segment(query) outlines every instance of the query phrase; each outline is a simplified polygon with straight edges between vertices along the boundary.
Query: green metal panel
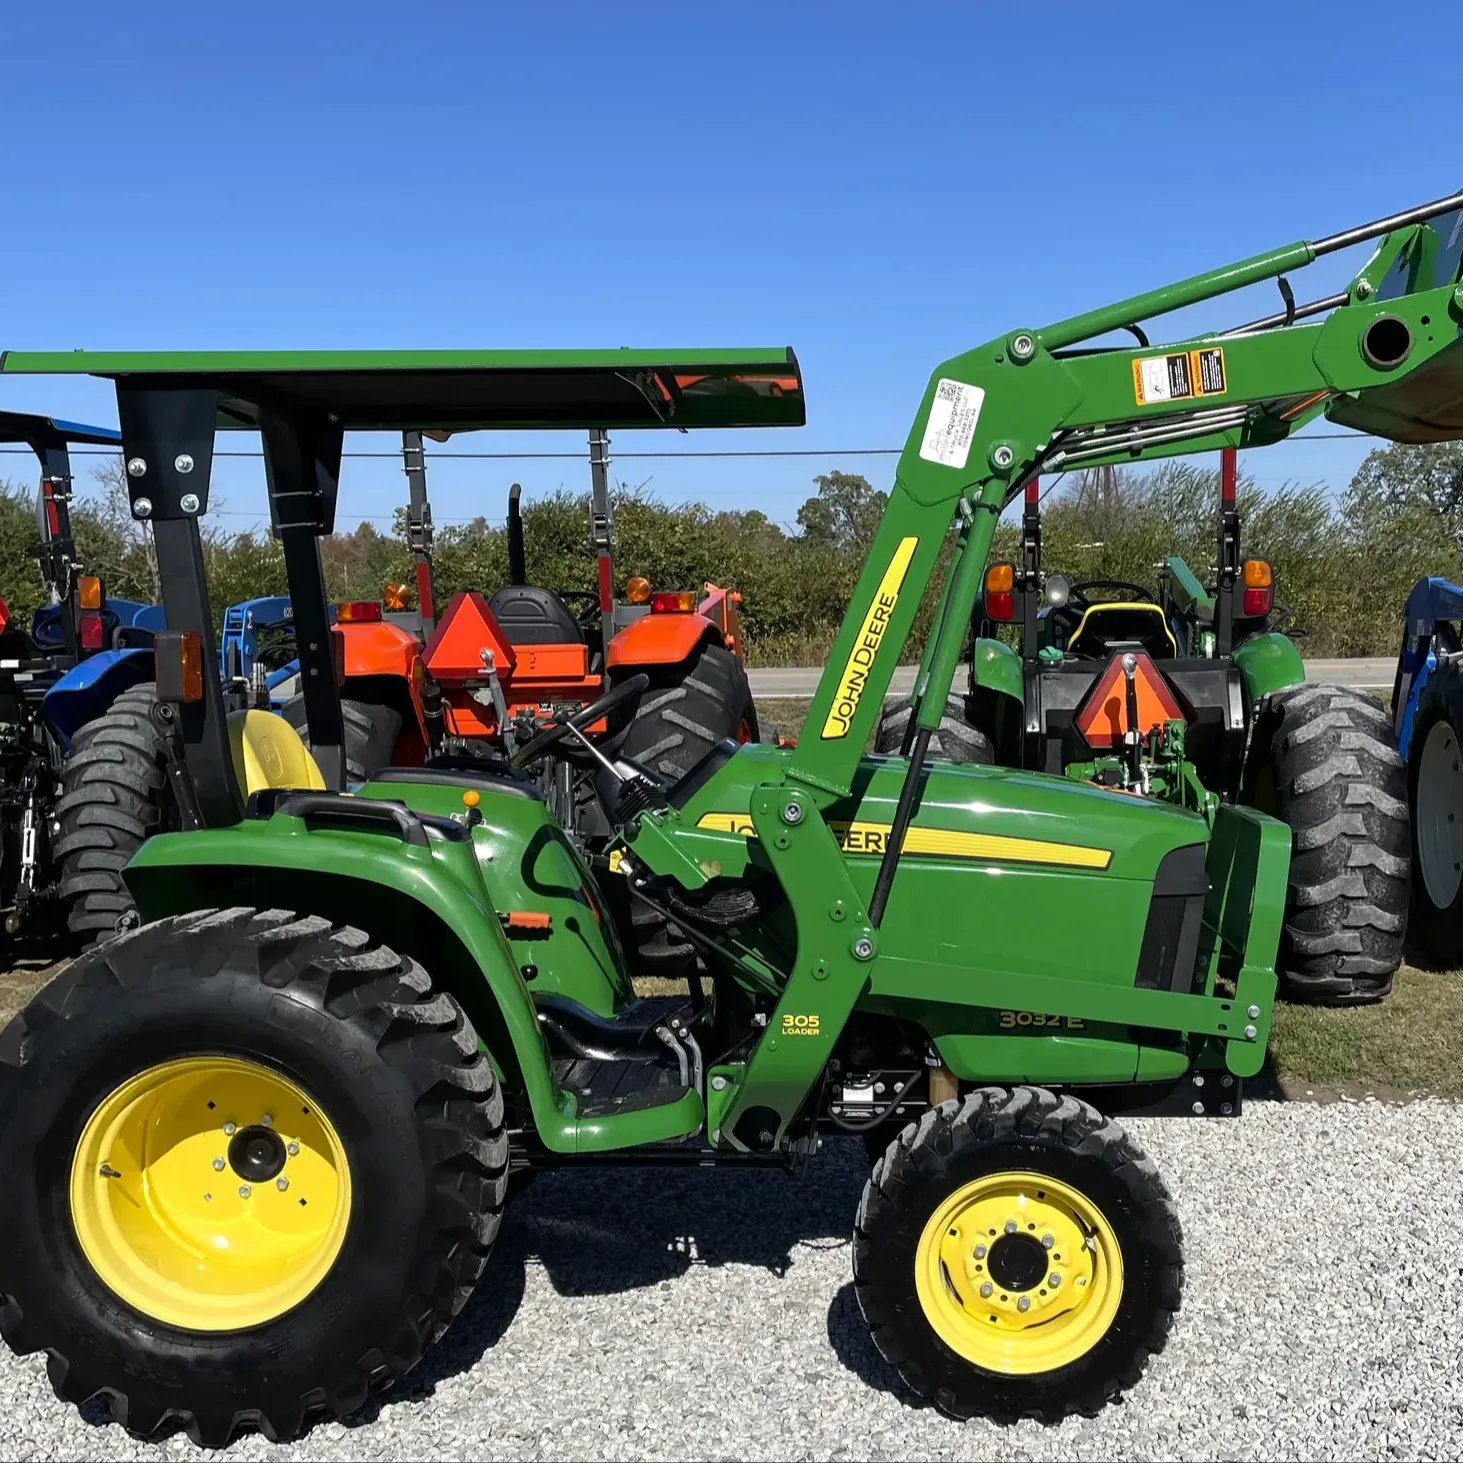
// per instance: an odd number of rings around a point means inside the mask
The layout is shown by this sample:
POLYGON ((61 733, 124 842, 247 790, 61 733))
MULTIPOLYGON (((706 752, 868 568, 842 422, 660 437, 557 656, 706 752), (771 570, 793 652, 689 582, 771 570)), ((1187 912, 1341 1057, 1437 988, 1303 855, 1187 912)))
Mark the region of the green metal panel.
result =
POLYGON ((972 669, 974 685, 1006 695, 1024 705, 1024 667, 1020 656, 1013 648, 998 640, 978 636, 973 642, 972 669))
POLYGON ((1297 648, 1289 638, 1276 632, 1268 632, 1247 637, 1233 650, 1233 661, 1241 673, 1247 709, 1251 710, 1261 698, 1287 687, 1303 683, 1305 679, 1304 663, 1297 648))
POLYGON ((307 829, 300 819, 277 816, 268 820, 247 820, 231 828, 162 835, 146 841, 129 866, 125 877, 145 919, 217 904, 220 890, 242 883, 253 874, 274 881, 286 908, 292 882, 322 870, 363 886, 354 923, 371 930, 370 885, 398 891, 441 919, 463 943, 474 968, 452 973, 458 980, 476 978, 486 983, 508 1033, 539 1138, 552 1151, 566 1153, 598 1151, 686 1137, 700 1129, 702 1102, 694 1092, 672 1105, 602 1118, 576 1118, 573 1097, 556 1088, 528 988, 480 876, 481 848, 432 837, 430 849, 412 847, 382 834, 307 829))
POLYGON ((798 426, 806 421, 802 380, 795 354, 786 347, 742 351, 712 350, 101 352, 9 352, 0 357, 0 374, 89 374, 107 377, 148 377, 161 384, 214 387, 220 394, 219 427, 255 429, 261 404, 330 418, 345 430, 471 430, 479 428, 659 428, 798 426))

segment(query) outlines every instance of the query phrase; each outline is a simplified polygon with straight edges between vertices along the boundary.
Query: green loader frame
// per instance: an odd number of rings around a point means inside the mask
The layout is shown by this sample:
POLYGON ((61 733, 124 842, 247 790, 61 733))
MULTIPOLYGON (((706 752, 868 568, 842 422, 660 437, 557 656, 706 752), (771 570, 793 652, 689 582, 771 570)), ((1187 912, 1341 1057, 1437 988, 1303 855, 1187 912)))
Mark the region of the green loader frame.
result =
POLYGON ((0 1225, 13 1240, 0 1262, 0 1328, 16 1350, 50 1349, 57 1389, 76 1402, 105 1391, 126 1426, 147 1435, 173 1417, 210 1443, 251 1424, 283 1439, 405 1372, 482 1276, 514 1172, 604 1162, 802 1166, 829 1133, 861 1133, 875 1160, 855 1224, 858 1298, 884 1356, 947 1412, 1052 1417, 1102 1404, 1164 1343, 1183 1283, 1180 1225, 1162 1183, 1111 1114, 1138 1111, 1232 1114, 1266 1057, 1290 840, 1284 825, 1247 806, 1198 812, 1037 773, 949 764, 928 756, 966 639, 997 517, 1034 475, 1060 467, 1277 443, 1318 415, 1408 441, 1463 435, 1463 295, 1452 238, 1431 226, 1463 205, 1460 195, 1313 244, 1299 243, 1043 329, 1018 329, 941 365, 924 393, 884 515, 796 748, 725 743, 674 783, 589 747, 582 728, 632 707, 645 682, 633 676, 517 753, 515 763, 580 748, 617 835, 616 877, 678 922, 703 950, 710 981, 660 1003, 637 998, 602 885, 515 770, 386 769, 354 795, 342 792, 340 705, 317 539, 332 526, 344 433, 359 430, 799 424, 803 393, 716 391, 716 381, 795 372, 791 352, 6 354, 0 373, 90 373, 115 380, 133 515, 153 525, 169 629, 158 645, 160 712, 199 826, 147 841, 126 872, 146 923, 73 965, 0 1038, 0 1225), (214 655, 199 529, 218 429, 258 429, 290 580, 309 730, 325 789, 240 784, 238 738, 206 667, 214 655), (1382 243, 1345 294, 1225 333, 1156 348, 1087 345, 1110 332, 1283 273, 1369 237, 1382 243), (918 676, 905 755, 864 755, 895 666, 950 533, 955 542, 918 676), (1173 357, 1189 362, 1188 395, 1173 389, 1173 357))

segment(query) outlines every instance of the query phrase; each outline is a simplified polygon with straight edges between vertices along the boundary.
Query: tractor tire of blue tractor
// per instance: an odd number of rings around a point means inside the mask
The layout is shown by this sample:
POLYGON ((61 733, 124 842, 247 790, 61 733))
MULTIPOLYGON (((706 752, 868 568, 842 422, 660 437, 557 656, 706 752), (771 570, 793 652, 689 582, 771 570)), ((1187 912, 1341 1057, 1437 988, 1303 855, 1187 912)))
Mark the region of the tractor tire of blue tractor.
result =
MULTIPOLYGON (((347 779, 353 783, 364 782, 373 774, 391 763, 392 756, 403 722, 401 713, 390 706, 342 698, 341 708, 344 725, 344 747, 347 779)), ((289 698, 280 714, 296 730, 308 748, 310 741, 303 696, 289 698)))
POLYGON ((1281 996, 1293 1001, 1330 1006, 1369 1004, 1386 998, 1402 958, 1408 916, 1411 843, 1406 778, 1386 714, 1377 700, 1351 687, 1306 683, 1275 693, 1259 710, 1248 754, 1241 800, 1282 820, 1292 828, 1293 842, 1284 924, 1277 964, 1281 996))
MULTIPOLYGON (((947 698, 945 712, 941 718, 939 729, 931 734, 927 756, 933 759, 976 765, 994 764, 994 750, 988 735, 967 720, 963 698, 952 693, 947 698)), ((874 752, 880 755, 899 756, 909 725, 913 709, 908 702, 885 704, 875 733, 874 752)))
POLYGON ((1431 673, 1419 696, 1413 719, 1407 766, 1407 787, 1412 815, 1412 898, 1410 924, 1411 939, 1429 962, 1439 968, 1453 969, 1463 962, 1463 674, 1453 662, 1443 662, 1431 673))
POLYGON ((63 768, 56 818, 61 828, 54 848, 59 865, 59 895, 66 908, 68 930, 82 950, 110 937, 136 917, 135 904, 122 879, 122 870, 146 838, 168 829, 175 817, 164 768, 161 739, 149 716, 157 696, 150 682, 123 692, 105 713, 78 730, 63 768))

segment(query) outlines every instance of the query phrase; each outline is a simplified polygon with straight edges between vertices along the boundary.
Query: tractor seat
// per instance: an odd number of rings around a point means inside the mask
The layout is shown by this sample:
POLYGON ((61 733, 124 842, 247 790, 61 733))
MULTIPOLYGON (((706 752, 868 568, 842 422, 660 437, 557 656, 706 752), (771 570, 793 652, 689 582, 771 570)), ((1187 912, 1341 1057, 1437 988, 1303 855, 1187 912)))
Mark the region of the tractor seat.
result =
POLYGON ((1178 647, 1160 606, 1149 603, 1116 601, 1089 605, 1066 645, 1067 654, 1105 660, 1115 653, 1145 650, 1153 659, 1172 659, 1178 657, 1178 647))
POLYGON ((488 602, 489 608, 511 645, 587 644, 584 631, 563 599, 551 590, 529 585, 509 585, 494 591, 488 602))

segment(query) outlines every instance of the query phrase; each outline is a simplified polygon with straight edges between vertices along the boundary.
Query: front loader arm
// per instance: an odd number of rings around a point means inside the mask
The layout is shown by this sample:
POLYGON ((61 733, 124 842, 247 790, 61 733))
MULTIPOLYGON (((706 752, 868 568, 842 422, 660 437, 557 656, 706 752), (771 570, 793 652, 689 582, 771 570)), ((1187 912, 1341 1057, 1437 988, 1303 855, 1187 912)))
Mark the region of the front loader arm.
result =
POLYGON ((1296 244, 1040 330, 1019 330, 951 359, 937 369, 927 387, 898 466, 889 502, 822 677, 789 770, 792 777, 825 794, 847 794, 930 579, 944 534, 958 521, 960 541, 916 687, 919 726, 935 728, 960 657, 997 519, 1014 494, 1036 473, 1282 441, 1323 411, 1340 419, 1366 409, 1368 393, 1385 393, 1382 429, 1401 439, 1431 440, 1451 427, 1427 419, 1439 371, 1463 379, 1463 290, 1457 287, 1458 260, 1438 262, 1437 233, 1426 220, 1463 208, 1463 194, 1312 244, 1296 244), (1344 296, 1320 303, 1331 310, 1321 323, 1298 323, 1317 307, 1300 307, 1283 318, 1169 344, 1082 352, 1070 348, 1096 335, 1244 287, 1381 233, 1386 236, 1344 296), (1399 415, 1397 384, 1426 368, 1431 379, 1410 417, 1399 415), (1394 294, 1394 282, 1403 275, 1427 287, 1394 294), (1425 256, 1430 271, 1408 264, 1425 256))

